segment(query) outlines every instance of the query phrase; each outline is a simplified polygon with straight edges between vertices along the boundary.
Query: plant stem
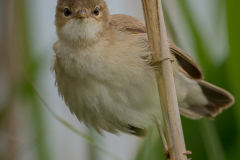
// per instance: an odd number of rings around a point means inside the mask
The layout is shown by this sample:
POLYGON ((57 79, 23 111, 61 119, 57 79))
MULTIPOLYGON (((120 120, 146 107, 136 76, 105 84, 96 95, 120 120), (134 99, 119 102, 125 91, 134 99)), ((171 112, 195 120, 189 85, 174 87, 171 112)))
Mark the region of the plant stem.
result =
POLYGON ((169 51, 168 39, 167 37, 162 7, 161 0, 142 0, 143 7, 148 33, 148 37, 151 44, 153 53, 157 53, 152 55, 152 62, 157 65, 157 66, 160 71, 159 73, 156 73, 156 76, 161 104, 162 111, 165 127, 167 138, 168 145, 171 149, 169 151, 170 160, 187 160, 187 156, 183 154, 186 153, 185 145, 182 128, 180 116, 178 106, 174 81, 173 76, 173 71, 171 62, 171 58, 169 51), (154 63, 158 61, 160 63, 154 63))

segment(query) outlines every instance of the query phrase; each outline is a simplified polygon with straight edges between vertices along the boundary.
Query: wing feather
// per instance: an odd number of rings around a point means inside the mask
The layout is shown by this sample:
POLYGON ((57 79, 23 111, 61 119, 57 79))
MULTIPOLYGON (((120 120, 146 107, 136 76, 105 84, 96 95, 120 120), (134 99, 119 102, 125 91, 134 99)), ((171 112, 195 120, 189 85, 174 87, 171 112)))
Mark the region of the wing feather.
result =
MULTIPOLYGON (((181 114, 189 118, 195 119, 199 119, 203 117, 207 117, 213 119, 217 114, 221 113, 223 109, 230 107, 234 102, 234 97, 228 92, 220 88, 208 83, 203 80, 203 75, 199 67, 196 63, 192 57, 187 54, 173 43, 171 40, 168 40, 171 54, 175 56, 178 62, 180 71, 187 77, 197 81, 203 92, 203 93, 207 98, 209 102, 206 106, 195 106, 191 105, 189 108, 185 108, 179 107, 181 114)), ((118 14, 116 15, 112 15, 110 24, 117 29, 122 32, 126 32, 130 34, 146 34, 147 37, 147 29, 145 25, 139 20, 133 17, 125 15, 118 14)), ((140 135, 141 131, 137 129, 133 129, 135 133, 140 135)), ((141 58, 146 59, 145 56, 141 58)))
POLYGON ((204 77, 199 67, 196 63, 193 58, 186 53, 173 43, 172 41, 168 40, 170 49, 172 54, 175 55, 176 59, 177 59, 179 64, 184 71, 183 72, 186 76, 186 72, 188 74, 187 76, 194 79, 203 79, 204 77))
MULTIPOLYGON (((203 75, 200 70, 200 69, 192 57, 188 55, 182 50, 178 47, 170 40, 168 40, 171 53, 176 57, 180 66, 180 71, 184 73, 187 76, 193 79, 203 79, 203 75)), ((125 32, 129 32, 127 33, 134 34, 147 33, 147 29, 143 22, 142 22, 136 18, 126 15, 118 14, 114 14, 116 15, 111 15, 111 20, 110 25, 111 25, 115 27, 120 31, 125 32)))

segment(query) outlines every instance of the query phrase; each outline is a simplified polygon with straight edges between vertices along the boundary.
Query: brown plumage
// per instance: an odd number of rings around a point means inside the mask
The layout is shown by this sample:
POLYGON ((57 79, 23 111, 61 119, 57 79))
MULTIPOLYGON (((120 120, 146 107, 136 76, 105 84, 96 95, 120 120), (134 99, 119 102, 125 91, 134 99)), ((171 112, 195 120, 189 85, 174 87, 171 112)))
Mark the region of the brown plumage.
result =
MULTIPOLYGON (((180 71, 186 76, 197 81, 201 88, 204 94, 207 98, 209 102, 206 106, 190 106, 190 108, 180 108, 181 114, 189 118, 193 119, 197 119, 205 117, 212 119, 217 115, 222 112, 223 109, 226 109, 231 106, 234 102, 234 97, 228 92, 218 87, 204 81, 203 82, 204 77, 199 67, 196 63, 192 57, 187 54, 181 49, 174 44, 171 40, 168 40, 171 53, 175 56, 177 60, 180 67, 180 71)), ((133 17, 125 15, 118 14, 116 15, 112 15, 110 24, 117 27, 120 31, 127 32, 131 34, 139 34, 147 32, 146 26, 141 22, 137 19, 133 17)))
MULTIPOLYGON (((123 132, 140 136, 144 136, 146 132, 146 126, 150 124, 154 123, 155 117, 159 117, 161 112, 155 77, 155 69, 149 63, 152 54, 150 44, 147 37, 146 26, 140 21, 133 17, 125 15, 110 15, 105 0, 58 0, 55 19, 58 40, 53 46, 56 56, 53 68, 59 93, 65 101, 71 112, 75 114, 79 120, 85 123, 89 127, 93 127, 101 134, 101 129, 116 134, 123 132)), ((234 100, 233 96, 225 90, 208 83, 203 80, 203 76, 198 66, 193 59, 169 40, 169 45, 171 53, 171 58, 175 60, 172 64, 177 97, 181 114, 189 118, 196 119, 204 117, 212 118, 233 104, 234 100)))

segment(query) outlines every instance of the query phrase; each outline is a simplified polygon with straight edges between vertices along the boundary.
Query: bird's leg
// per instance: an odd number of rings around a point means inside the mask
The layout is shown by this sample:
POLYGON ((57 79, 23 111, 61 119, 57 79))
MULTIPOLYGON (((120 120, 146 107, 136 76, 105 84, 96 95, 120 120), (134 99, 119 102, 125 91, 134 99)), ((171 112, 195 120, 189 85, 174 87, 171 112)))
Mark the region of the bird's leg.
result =
MULTIPOLYGON (((175 147, 168 148, 168 146, 165 138, 164 135, 161 124, 161 121, 157 118, 156 117, 157 123, 157 125, 161 140, 163 145, 164 151, 164 153, 167 159, 171 158, 170 157, 169 154, 170 150, 174 148, 175 147)), ((186 155, 190 155, 193 153, 190 151, 185 151, 187 152, 182 154, 186 155)), ((189 159, 187 160, 189 160, 193 159, 191 158, 189 159)))
POLYGON ((157 125, 161 140, 163 145, 164 151, 164 153, 167 159, 171 158, 169 156, 169 152, 172 148, 173 150, 173 147, 169 149, 165 138, 164 135, 161 124, 161 122, 158 118, 157 121, 157 125))

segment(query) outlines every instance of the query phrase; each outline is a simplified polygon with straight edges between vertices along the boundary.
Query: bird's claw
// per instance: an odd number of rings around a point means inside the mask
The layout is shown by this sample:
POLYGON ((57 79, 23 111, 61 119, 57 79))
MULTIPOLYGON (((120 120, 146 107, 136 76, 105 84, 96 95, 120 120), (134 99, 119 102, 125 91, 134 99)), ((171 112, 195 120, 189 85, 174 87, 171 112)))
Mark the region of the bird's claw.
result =
POLYGON ((170 149, 164 151, 164 154, 167 159, 171 158, 170 157, 170 150, 171 150, 175 147, 171 147, 170 149))

